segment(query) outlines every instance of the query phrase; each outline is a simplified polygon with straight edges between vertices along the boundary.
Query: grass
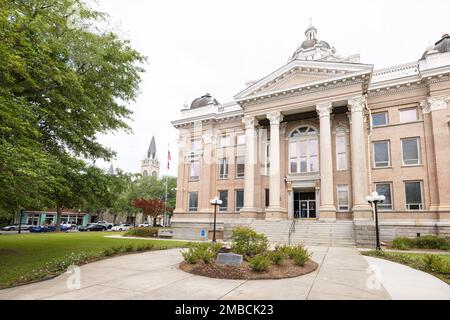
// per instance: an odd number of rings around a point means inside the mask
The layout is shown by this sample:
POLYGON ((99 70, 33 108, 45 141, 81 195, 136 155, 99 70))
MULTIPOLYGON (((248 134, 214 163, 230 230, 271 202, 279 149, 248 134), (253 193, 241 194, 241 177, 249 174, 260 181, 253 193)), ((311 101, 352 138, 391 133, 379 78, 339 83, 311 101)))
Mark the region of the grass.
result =
POLYGON ((107 232, 84 233, 78 232, 76 233, 56 233, 9 235, 0 235, 0 289, 47 278, 64 272, 70 264, 80 265, 115 255, 127 252, 165 249, 186 246, 187 242, 181 241, 124 239, 103 237, 112 234, 107 232))
POLYGON ((450 285, 450 274, 449 270, 450 262, 450 254, 438 254, 416 253, 407 253, 389 252, 383 251, 379 252, 374 250, 370 251, 366 251, 360 252, 364 255, 384 259, 398 263, 400 263, 419 270, 429 273, 434 276, 442 280, 450 285), (427 261, 429 257, 435 257, 438 261, 437 266, 428 264, 427 261))

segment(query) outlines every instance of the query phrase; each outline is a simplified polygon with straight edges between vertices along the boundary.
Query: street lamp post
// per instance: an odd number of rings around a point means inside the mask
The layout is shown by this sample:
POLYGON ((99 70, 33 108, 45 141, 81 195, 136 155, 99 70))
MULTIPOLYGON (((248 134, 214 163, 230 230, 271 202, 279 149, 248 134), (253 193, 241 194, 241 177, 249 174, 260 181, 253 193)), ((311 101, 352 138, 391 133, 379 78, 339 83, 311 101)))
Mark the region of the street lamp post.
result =
POLYGON ((218 197, 214 197, 216 198, 210 200, 210 204, 214 206, 214 214, 213 231, 213 237, 212 242, 216 242, 216 220, 217 206, 220 206, 222 203, 222 199, 221 201, 218 197))
POLYGON ((381 250, 381 248, 379 236, 379 232, 378 213, 378 208, 377 210, 378 203, 383 203, 385 199, 385 196, 381 195, 380 196, 377 192, 373 192, 372 194, 366 197, 366 199, 370 204, 374 206, 375 212, 375 216, 376 236, 376 250, 381 250))

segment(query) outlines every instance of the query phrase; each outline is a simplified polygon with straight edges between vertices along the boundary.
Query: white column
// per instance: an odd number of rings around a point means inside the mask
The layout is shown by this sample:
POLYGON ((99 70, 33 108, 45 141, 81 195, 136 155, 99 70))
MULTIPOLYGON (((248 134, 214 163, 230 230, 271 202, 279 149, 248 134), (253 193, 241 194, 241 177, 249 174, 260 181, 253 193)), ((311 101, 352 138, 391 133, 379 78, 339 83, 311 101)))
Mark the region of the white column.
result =
POLYGON ((366 147, 366 140, 367 136, 364 123, 364 116, 363 112, 366 102, 366 98, 363 96, 356 96, 348 100, 348 105, 351 112, 351 148, 352 170, 353 207, 354 220, 364 220, 372 218, 372 210, 366 200, 366 196, 369 195, 368 167, 368 163, 366 147))
POLYGON ((320 198, 319 217, 323 220, 336 220, 336 210, 334 204, 334 195, 333 172, 332 150, 331 133, 331 126, 330 115, 332 108, 332 102, 324 102, 316 105, 316 110, 320 119, 320 144, 319 148, 320 154, 319 153, 320 161, 320 198))
POLYGON ((244 208, 241 209, 241 213, 245 213, 247 212, 252 213, 256 213, 254 197, 255 191, 254 187, 255 185, 255 176, 256 154, 256 140, 255 125, 256 121, 255 117, 251 116, 245 116, 242 121, 245 125, 246 141, 245 171, 244 184, 244 208))
POLYGON ((269 182, 270 190, 269 195, 270 195, 268 211, 274 211, 279 212, 281 211, 280 200, 280 187, 281 183, 280 164, 280 123, 283 118, 282 114, 279 112, 273 112, 266 115, 270 122, 270 144, 271 148, 270 159, 270 177, 269 182))

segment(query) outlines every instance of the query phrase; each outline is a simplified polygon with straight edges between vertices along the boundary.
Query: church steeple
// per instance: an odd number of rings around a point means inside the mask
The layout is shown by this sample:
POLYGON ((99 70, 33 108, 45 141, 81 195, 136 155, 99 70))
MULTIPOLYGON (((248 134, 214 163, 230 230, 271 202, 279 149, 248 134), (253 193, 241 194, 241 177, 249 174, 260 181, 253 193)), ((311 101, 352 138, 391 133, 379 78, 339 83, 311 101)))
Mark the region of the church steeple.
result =
POLYGON ((147 158, 151 159, 155 159, 156 157, 156 145, 154 136, 153 135, 147 152, 147 158))

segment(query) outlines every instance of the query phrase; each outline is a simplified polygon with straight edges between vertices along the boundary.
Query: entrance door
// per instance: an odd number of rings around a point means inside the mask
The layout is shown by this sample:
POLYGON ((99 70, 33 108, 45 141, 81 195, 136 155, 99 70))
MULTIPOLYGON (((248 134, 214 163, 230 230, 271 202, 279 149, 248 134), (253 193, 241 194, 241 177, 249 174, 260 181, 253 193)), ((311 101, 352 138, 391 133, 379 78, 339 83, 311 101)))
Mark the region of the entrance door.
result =
POLYGON ((316 211, 316 207, 315 192, 294 192, 294 218, 298 219, 299 218, 317 218, 316 211))

